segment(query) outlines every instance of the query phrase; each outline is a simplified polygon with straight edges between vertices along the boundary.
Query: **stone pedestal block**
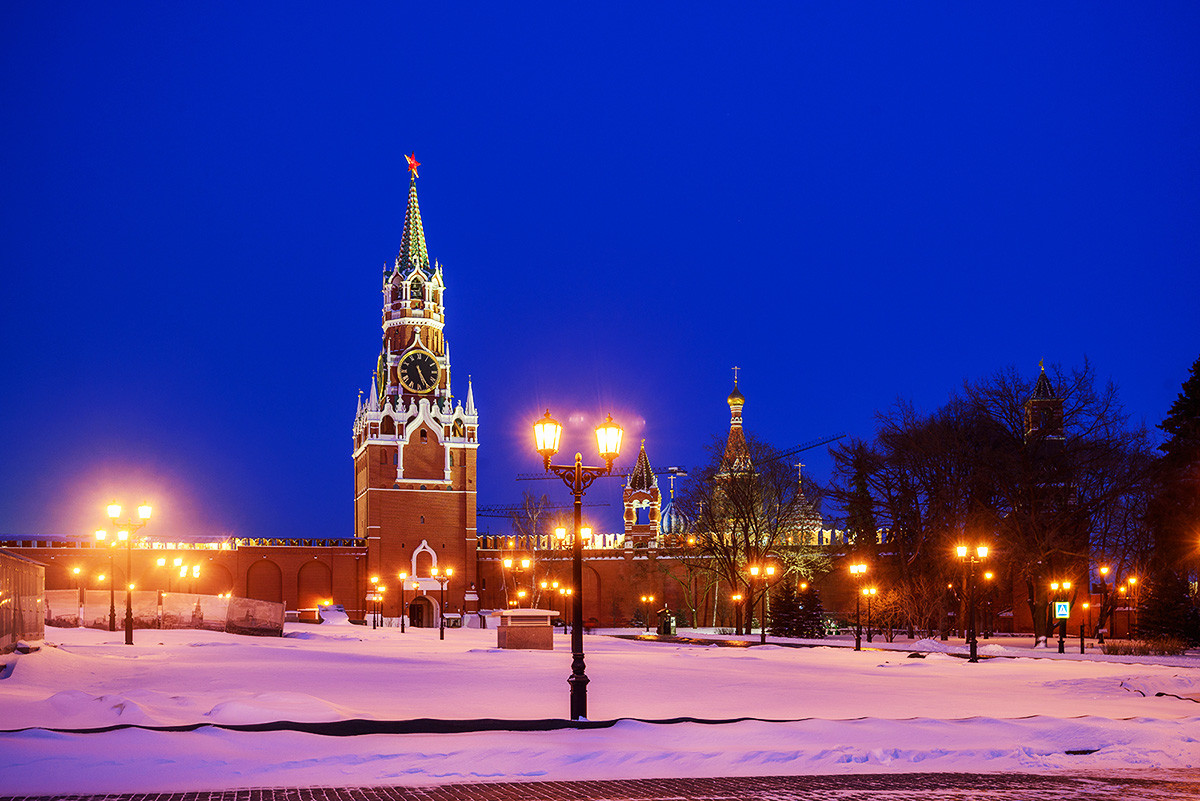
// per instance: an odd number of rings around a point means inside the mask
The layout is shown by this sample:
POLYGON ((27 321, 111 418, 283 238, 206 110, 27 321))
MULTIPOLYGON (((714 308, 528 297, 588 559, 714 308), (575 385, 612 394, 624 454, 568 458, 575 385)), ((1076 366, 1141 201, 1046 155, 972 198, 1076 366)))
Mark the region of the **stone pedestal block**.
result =
POLYGON ((497 612, 500 619, 497 629, 497 644, 499 648, 518 649, 553 650, 553 628, 550 621, 557 614, 551 610, 529 609, 514 609, 497 612))

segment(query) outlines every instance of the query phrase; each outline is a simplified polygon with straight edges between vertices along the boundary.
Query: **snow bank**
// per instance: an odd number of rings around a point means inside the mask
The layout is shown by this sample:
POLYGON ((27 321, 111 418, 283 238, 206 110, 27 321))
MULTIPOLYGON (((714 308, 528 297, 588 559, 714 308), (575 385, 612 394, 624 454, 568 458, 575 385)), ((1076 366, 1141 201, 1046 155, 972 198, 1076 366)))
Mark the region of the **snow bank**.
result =
POLYGON ((250 733, 220 729, 219 725, 279 721, 562 718, 568 713, 569 638, 556 634, 556 651, 498 651, 494 632, 455 628, 440 642, 435 631, 289 624, 285 638, 245 638, 217 632, 174 631, 140 632, 135 646, 125 646, 118 631, 56 630, 57 645, 17 658, 9 677, 0 680, 0 729, 41 728, 0 734, 0 785, 6 794, 161 792, 257 786, 424 784, 477 780, 564 779, 882 771, 1109 771, 1127 768, 1195 768, 1200 762, 1200 669, 1061 659, 999 658, 972 664, 945 652, 957 646, 926 639, 894 651, 838 648, 715 648, 587 636, 588 709, 592 719, 758 718, 715 725, 621 721, 606 729, 332 737, 288 731, 250 733), (187 733, 126 729, 88 735, 46 731, 131 724, 150 726, 207 724, 187 733), (925 659, 906 658, 920 645, 925 659))

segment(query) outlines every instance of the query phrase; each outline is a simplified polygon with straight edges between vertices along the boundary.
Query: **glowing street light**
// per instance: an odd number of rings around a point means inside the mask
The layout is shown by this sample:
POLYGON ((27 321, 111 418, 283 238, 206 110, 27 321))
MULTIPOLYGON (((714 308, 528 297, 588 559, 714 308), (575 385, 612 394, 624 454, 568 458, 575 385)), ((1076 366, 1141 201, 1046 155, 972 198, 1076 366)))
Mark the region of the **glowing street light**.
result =
MULTIPOLYGON (((1066 600, 1067 594, 1071 589, 1072 585, 1070 581, 1055 581, 1050 583, 1050 588, 1055 595, 1053 600, 1060 603, 1066 600)), ((1058 619, 1059 636, 1058 641, 1058 653, 1065 653, 1065 638, 1067 622, 1067 618, 1063 617, 1058 619)))
MULTIPOLYGON (((132 535, 147 524, 152 514, 152 509, 150 505, 144 503, 138 506, 136 519, 132 518, 119 525, 118 520, 122 513, 122 506, 114 500, 107 507, 107 515, 115 527, 120 526, 125 527, 117 532, 117 539, 126 541, 127 559, 127 578, 132 578, 132 535)), ((130 584, 126 596, 125 637, 125 644, 133 646, 132 584, 130 584)), ((110 598, 111 616, 115 618, 115 609, 110 598)), ((97 539, 104 539, 100 537, 97 531, 97 539)))
POLYGON ((573 465, 553 465, 551 459, 559 450, 562 427, 547 410, 544 417, 534 423, 535 449, 543 458, 544 469, 562 479, 574 497, 574 511, 573 526, 575 534, 573 545, 572 584, 581 591, 573 594, 572 633, 572 672, 568 680, 570 688, 570 712, 573 720, 587 718, 587 702, 586 691, 589 680, 586 675, 583 643, 582 500, 586 490, 596 478, 611 474, 613 463, 619 455, 623 436, 623 429, 611 419, 611 415, 595 429, 598 453, 605 463, 604 467, 584 467, 580 453, 576 453, 573 465))
POLYGON ((653 595, 641 595, 641 601, 644 607, 645 631, 647 634, 649 630, 649 614, 650 612, 649 607, 655 600, 653 595))
POLYGON ((435 566, 431 568, 431 576, 440 583, 439 639, 444 640, 445 618, 445 590, 446 586, 453 574, 453 568, 448 567, 439 574, 439 569, 435 566))
POLYGON ((963 567, 965 596, 964 600, 967 606, 967 625, 965 634, 969 648, 969 657, 968 662, 978 663, 975 611, 976 602, 975 593, 975 576, 976 566, 989 556, 989 548, 985 545, 979 545, 974 550, 974 554, 970 553, 969 547, 965 545, 959 545, 956 550, 963 567))
POLYGON ((1104 644, 1104 620, 1108 605, 1108 598, 1109 586, 1107 582, 1107 578, 1110 571, 1110 566, 1104 565, 1098 568, 1101 578, 1102 600, 1100 610, 1097 619, 1096 628, 1097 640, 1098 644, 1104 644))
POLYGON ((406 584, 408 577, 408 573, 403 571, 398 574, 400 585, 401 594, 400 611, 400 625, 401 633, 405 633, 406 601, 406 584))
POLYGON ((378 590, 379 576, 371 576, 369 580, 372 586, 367 599, 377 605, 372 610, 372 629, 377 629, 377 607, 379 599, 378 590))
MULTIPOLYGON (((110 602, 109 631, 115 631, 115 583, 110 581, 110 602)), ((108 541, 109 551, 109 560, 110 564, 109 569, 108 576, 115 576, 114 557, 114 550, 115 540, 108 541)), ((95 535, 97 542, 105 542, 107 539, 107 531, 103 530, 96 530, 95 535)), ((105 577, 102 575, 99 581, 104 581, 105 577)))
MULTIPOLYGON (((855 651, 861 651, 861 646, 862 632, 860 614, 860 595, 856 594, 855 598, 856 602, 855 637, 855 651)), ((849 565, 849 572, 856 582, 858 587, 861 589, 861 583, 867 570, 867 565, 864 563, 856 563, 849 565)))
POLYGON ((862 588, 861 593, 867 600, 867 642, 871 644, 873 635, 872 628, 872 600, 877 594, 877 588, 871 587, 869 588, 862 588))
POLYGON ((772 564, 765 567, 761 567, 757 565, 751 565, 749 571, 753 580, 760 579, 764 582, 761 592, 762 602, 762 611, 760 617, 760 643, 766 644, 766 604, 768 589, 775 573, 775 568, 772 564))

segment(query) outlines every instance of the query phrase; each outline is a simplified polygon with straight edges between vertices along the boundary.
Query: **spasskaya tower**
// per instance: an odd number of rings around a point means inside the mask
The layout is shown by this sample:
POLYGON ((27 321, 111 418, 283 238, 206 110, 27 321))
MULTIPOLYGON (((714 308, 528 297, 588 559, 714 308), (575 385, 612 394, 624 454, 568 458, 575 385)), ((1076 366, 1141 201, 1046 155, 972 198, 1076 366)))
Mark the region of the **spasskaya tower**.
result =
POLYGON ((478 416, 469 379, 465 402, 452 397, 450 353, 445 335, 446 289, 442 266, 428 256, 416 188, 418 162, 414 156, 407 157, 410 181, 399 254, 383 274, 382 341, 368 395, 360 400, 353 427, 353 456, 355 471, 355 532, 368 543, 364 593, 374 576, 384 588, 382 604, 385 618, 400 614, 400 572, 405 573, 410 625, 436 625, 440 612, 476 612, 476 468, 478 416), (448 567, 454 571, 446 590, 446 610, 438 610, 439 584, 430 578, 435 567, 443 577, 448 567))

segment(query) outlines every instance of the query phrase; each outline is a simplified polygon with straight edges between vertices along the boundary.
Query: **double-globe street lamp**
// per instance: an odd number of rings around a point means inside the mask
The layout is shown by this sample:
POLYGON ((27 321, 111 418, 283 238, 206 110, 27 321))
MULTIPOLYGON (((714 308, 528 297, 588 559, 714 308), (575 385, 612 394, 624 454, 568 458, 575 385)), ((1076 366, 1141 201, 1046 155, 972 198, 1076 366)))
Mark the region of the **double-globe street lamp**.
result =
POLYGON ((861 582, 864 577, 868 566, 864 563, 856 563, 849 566, 849 571, 851 575, 856 581, 856 585, 859 590, 855 597, 856 603, 855 628, 855 646, 854 650, 861 651, 862 632, 860 615, 861 613, 860 605, 861 595, 861 582))
POLYGON ((370 608, 371 613, 372 627, 373 630, 377 628, 377 609, 381 596, 379 592, 379 576, 371 576, 369 580, 372 588, 367 593, 365 600, 373 604, 370 608))
MULTIPOLYGON (((505 569, 511 571, 513 575, 514 589, 519 599, 525 598, 525 591, 520 587, 521 578, 521 574, 530 570, 533 561, 527 557, 516 559, 511 557, 507 557, 502 560, 502 564, 505 569)), ((529 583, 532 589, 532 577, 529 583)), ((505 584, 505 590, 507 593, 507 584, 505 584)))
POLYGON ((643 610, 645 626, 645 632, 649 633, 649 622, 650 606, 654 601, 655 599, 653 595, 641 595, 641 601, 643 605, 643 610))
MULTIPOLYGON (((1067 593, 1071 590, 1072 584, 1070 581, 1059 582, 1055 581, 1050 584, 1056 602, 1065 602, 1067 598, 1067 593)), ((1059 630, 1058 647, 1058 653, 1062 654, 1065 653, 1065 638, 1067 622, 1067 617, 1058 618, 1056 609, 1054 609, 1059 630)))
POLYGON ((454 572, 453 568, 449 567, 439 572, 439 567, 433 566, 431 569, 431 577, 439 583, 440 587, 439 614, 439 639, 444 640, 445 618, 445 589, 454 572))
POLYGON ((990 549, 985 545, 978 545, 971 554, 969 547, 965 545, 959 545, 956 549, 957 555, 963 565, 965 592, 965 600, 967 607, 967 626, 966 635, 969 648, 969 657, 968 662, 978 663, 976 626, 975 619, 975 566, 987 558, 990 549))
MULTIPOLYGON (((114 540, 108 541, 109 553, 109 569, 107 577, 109 582, 110 594, 109 631, 115 631, 115 572, 114 559, 116 538, 114 534, 114 540)), ((97 542, 106 542, 108 532, 105 530, 96 530, 95 535, 97 542)), ((106 577, 102 574, 98 580, 104 581, 106 577)))
MULTIPOLYGON (((762 602, 760 620, 760 643, 766 644, 766 604, 769 585, 775 574, 775 567, 772 565, 761 567, 757 565, 752 565, 749 569, 751 580, 761 579, 763 583, 761 591, 762 602)), ((754 596, 751 591, 751 598, 754 596)))
MULTIPOLYGON (((117 523, 122 513, 122 506, 114 500, 107 508, 107 514, 115 528, 119 528, 117 535, 118 540, 122 539, 126 540, 127 558, 127 577, 125 631, 125 644, 133 645, 133 627, 132 594, 133 587, 132 578, 132 549, 133 535, 148 523, 152 510, 151 506, 144 503, 137 508, 137 518, 131 518, 123 523, 117 523)), ((110 609, 110 614, 115 614, 115 609, 110 609)))
POLYGON ((570 688, 570 712, 572 720, 585 719, 587 715, 586 690, 589 679, 586 675, 583 645, 582 542, 582 499, 586 490, 598 477, 611 475, 613 462, 619 456, 623 432, 620 426, 612 421, 611 414, 595 431, 599 455, 606 462, 604 467, 583 466, 581 454, 577 452, 573 465, 553 465, 550 460, 558 452, 562 427, 547 411, 544 417, 534 424, 536 450, 543 457, 544 469, 562 479, 574 496, 574 529, 572 583, 574 589, 572 623, 572 672, 568 680, 570 688))

